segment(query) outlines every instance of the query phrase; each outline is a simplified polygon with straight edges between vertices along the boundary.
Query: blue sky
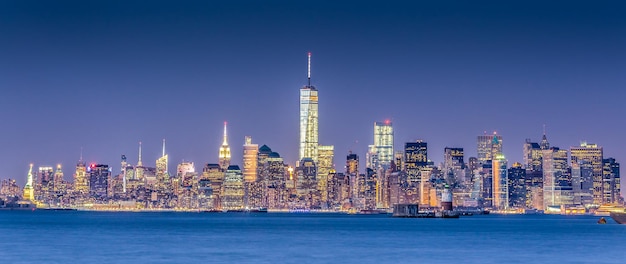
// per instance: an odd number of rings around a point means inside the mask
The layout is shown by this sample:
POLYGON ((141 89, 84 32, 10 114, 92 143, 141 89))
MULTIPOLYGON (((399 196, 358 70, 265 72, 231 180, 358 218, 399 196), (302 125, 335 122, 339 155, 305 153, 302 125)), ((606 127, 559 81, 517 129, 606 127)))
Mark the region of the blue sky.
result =
POLYGON ((396 149, 400 149, 405 142, 422 139, 429 143, 429 159, 442 162, 444 147, 465 147, 467 157, 476 155, 476 135, 495 130, 504 137, 504 151, 510 163, 521 160, 524 139, 539 140, 545 123, 551 145, 568 148, 584 140, 603 146, 605 155, 614 157, 620 162, 626 160, 624 131, 626 64, 626 5, 618 1, 583 2, 571 1, 388 1, 376 3, 320 1, 189 1, 185 3, 160 1, 4 1, 0 3, 0 121, 0 178, 17 178, 22 185, 30 162, 36 166, 63 163, 68 180, 83 147, 85 161, 108 164, 119 170, 119 155, 126 154, 132 164, 136 162, 138 140, 144 143, 144 164, 150 164, 160 155, 161 139, 166 137, 172 166, 185 159, 199 164, 216 162, 224 121, 228 121, 234 163, 240 163, 244 136, 250 135, 255 143, 266 144, 292 164, 298 156, 298 92, 306 82, 306 52, 312 51, 312 82, 320 91, 320 144, 335 145, 335 163, 340 171, 350 149, 364 158, 367 147, 373 140, 373 122, 391 118, 394 124, 396 149))

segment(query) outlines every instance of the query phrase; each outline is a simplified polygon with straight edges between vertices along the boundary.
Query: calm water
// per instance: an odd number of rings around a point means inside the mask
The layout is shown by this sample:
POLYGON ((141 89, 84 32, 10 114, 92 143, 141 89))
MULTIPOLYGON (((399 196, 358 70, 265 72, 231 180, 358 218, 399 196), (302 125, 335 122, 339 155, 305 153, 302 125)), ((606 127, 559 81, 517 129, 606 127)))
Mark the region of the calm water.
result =
POLYGON ((626 263, 626 225, 618 225, 610 219, 606 225, 595 224, 598 217, 580 216, 519 215, 503 216, 495 215, 464 217, 460 219, 399 219, 382 216, 327 214, 250 214, 236 213, 222 214, 200 213, 108 213, 102 212, 0 211, 0 263, 300 263, 304 262, 325 263, 418 263, 626 263))

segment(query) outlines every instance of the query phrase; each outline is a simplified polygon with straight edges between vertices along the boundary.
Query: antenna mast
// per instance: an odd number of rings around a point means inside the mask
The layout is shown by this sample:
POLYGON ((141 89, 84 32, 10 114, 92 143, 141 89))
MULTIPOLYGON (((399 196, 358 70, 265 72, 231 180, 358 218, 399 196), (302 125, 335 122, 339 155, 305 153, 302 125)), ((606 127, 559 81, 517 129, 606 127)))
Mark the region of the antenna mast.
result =
POLYGON ((311 52, 308 52, 308 70, 307 74, 308 80, 308 86, 311 86, 311 52))

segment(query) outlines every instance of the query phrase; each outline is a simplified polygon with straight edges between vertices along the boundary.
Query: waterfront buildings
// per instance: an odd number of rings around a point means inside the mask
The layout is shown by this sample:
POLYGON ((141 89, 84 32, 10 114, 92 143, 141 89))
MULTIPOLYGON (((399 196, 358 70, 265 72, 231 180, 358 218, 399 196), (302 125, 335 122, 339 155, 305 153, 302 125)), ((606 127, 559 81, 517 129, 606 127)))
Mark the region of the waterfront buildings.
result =
MULTIPOLYGON (((318 89, 311 84, 311 56, 309 52, 308 63, 307 84, 299 90, 299 159, 293 164, 285 164, 285 159, 265 145, 252 144, 252 137, 244 137, 242 167, 233 165, 226 121, 223 128, 223 140, 218 152, 218 160, 202 164, 202 173, 198 173, 193 162, 183 161, 172 176, 168 171, 169 156, 165 151, 165 140, 160 158, 155 161, 155 167, 142 163, 142 143, 139 141, 139 157, 135 167, 122 154, 120 174, 115 176, 108 165, 86 165, 81 156, 75 169, 73 182, 65 182, 61 167, 41 166, 35 173, 31 164, 26 185, 21 194, 24 199, 51 206, 65 205, 82 206, 98 205, 115 207, 188 210, 236 210, 266 208, 274 210, 305 210, 314 209, 348 211, 390 208, 399 203, 419 203, 422 208, 441 208, 443 192, 456 207, 485 208, 498 211, 536 209, 562 213, 563 208, 580 206, 593 210, 602 204, 622 203, 619 164, 615 159, 603 157, 602 148, 594 144, 582 144, 571 149, 571 162, 568 162, 568 151, 550 146, 545 133, 539 143, 526 140, 522 147, 523 161, 508 168, 508 160, 504 159, 502 135, 495 134, 477 136, 477 156, 464 159, 469 150, 458 147, 444 149, 443 162, 436 165, 428 159, 428 144, 424 141, 406 142, 401 150, 394 150, 394 129, 390 120, 374 123, 374 140, 366 155, 366 166, 361 166, 358 153, 348 152, 344 170, 339 173, 334 166, 334 145, 319 145, 318 112, 318 89)), ((2 193, 9 192, 10 187, 3 187, 2 193)), ((2 186, 12 186, 4 181, 2 186)))

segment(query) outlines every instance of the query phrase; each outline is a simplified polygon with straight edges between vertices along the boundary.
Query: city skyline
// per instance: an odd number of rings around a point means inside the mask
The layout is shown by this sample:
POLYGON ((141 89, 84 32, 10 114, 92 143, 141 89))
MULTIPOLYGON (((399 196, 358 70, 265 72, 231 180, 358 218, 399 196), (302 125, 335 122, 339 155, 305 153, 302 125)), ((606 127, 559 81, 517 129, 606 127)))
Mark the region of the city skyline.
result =
MULTIPOLYGON (((419 139, 429 143, 429 159, 443 163, 444 147, 463 147, 467 157, 476 155, 475 136, 496 131, 503 136, 503 151, 509 164, 522 161, 522 146, 527 137, 538 143, 544 123, 551 145, 566 149, 585 141, 603 146, 605 155, 620 161, 626 160, 618 117, 625 112, 618 107, 625 91, 618 89, 624 82, 624 55, 619 48, 626 40, 614 37, 625 32, 624 23, 610 23, 620 9, 594 7, 584 12, 582 21, 573 19, 573 12, 583 8, 575 2, 551 19, 547 29, 528 20, 546 11, 507 13, 513 18, 505 19, 492 15, 493 11, 508 11, 497 5, 481 14, 463 13, 459 7, 444 9, 441 14, 425 12, 417 16, 396 10, 398 6, 383 6, 380 14, 367 6, 349 14, 341 4, 332 12, 323 12, 325 5, 314 5, 309 9, 330 20, 317 27, 305 22, 279 28, 288 33, 275 32, 263 27, 297 17, 298 4, 280 5, 287 17, 265 18, 258 29, 268 34, 260 46, 239 44, 229 48, 229 44, 246 42, 258 37, 248 20, 230 25, 234 35, 225 34, 224 29, 201 30, 206 20, 182 19, 183 15, 194 11, 184 6, 166 18, 182 18, 181 25, 156 18, 166 10, 163 3, 154 4, 127 30, 120 28, 133 17, 119 10, 92 11, 95 18, 84 18, 80 7, 68 8, 65 18, 54 12, 66 9, 39 10, 13 3, 4 3, 0 30, 10 41, 0 45, 9 64, 0 65, 3 76, 0 86, 8 88, 0 99, 5 135, 2 139, 0 179, 14 178, 23 186, 29 163, 73 168, 83 147, 85 161, 116 166, 124 153, 134 165, 137 141, 144 142, 143 163, 150 164, 160 157, 161 139, 167 138, 171 164, 192 160, 197 165, 217 162, 223 122, 228 120, 233 163, 241 166, 244 136, 252 136, 255 143, 269 145, 293 166, 298 158, 298 89, 307 83, 304 54, 309 51, 314 53, 312 85, 320 87, 319 116, 319 143, 335 146, 335 164, 341 167, 343 157, 351 150, 365 160, 366 149, 373 141, 372 123, 389 119, 394 123, 394 148, 419 139), (292 40, 311 39, 315 41, 287 47, 273 38, 295 33, 292 40), (361 15, 371 15, 372 19, 357 26, 352 22, 336 19, 336 12, 353 19, 361 15), (180 36, 169 38, 151 31, 150 22, 172 34, 179 31, 180 36), (466 19, 470 37, 453 29, 466 19), (199 47, 213 39, 201 33, 208 34, 223 42, 206 48, 199 47), (86 29, 92 30, 84 40, 69 41, 86 29), (368 33, 379 33, 389 38, 376 42, 368 33), (577 21, 599 26, 600 30, 581 27, 577 21), (470 45, 444 45, 450 38, 470 45), (461 15, 448 23, 440 20, 450 14, 461 15), (593 121, 616 125, 611 129, 603 129, 593 121), (431 22, 440 32, 419 25, 423 22, 431 22), (561 32, 560 40, 545 35, 553 31, 561 32), (45 37, 45 32, 58 33, 59 40, 45 37), (375 41, 373 45, 356 45, 357 40, 375 41), (414 103, 424 108, 418 113, 409 110, 414 103), (168 40, 172 46, 151 44, 159 40, 168 40), (97 43, 114 36, 110 46, 97 43), (308 25, 311 30, 299 33, 296 29, 308 25), (58 47, 59 41, 68 41, 70 47, 58 47), (342 29, 357 33, 341 37, 342 29), (335 38, 341 41, 327 44, 321 41, 335 38), (74 25, 76 21, 89 22, 86 26, 74 25), (385 21, 376 29, 372 21, 385 21), (272 44, 282 44, 276 49, 266 48, 272 44), (103 22, 114 17, 111 27, 103 22), (504 26, 490 25, 502 21, 504 26), (142 43, 141 48, 129 43, 142 43), (182 52, 187 47, 193 52, 182 52)), ((208 11, 208 18, 234 23, 254 11, 243 9, 230 19, 208 11)), ((441 7, 416 3, 407 7, 423 7, 431 12, 441 7)))

